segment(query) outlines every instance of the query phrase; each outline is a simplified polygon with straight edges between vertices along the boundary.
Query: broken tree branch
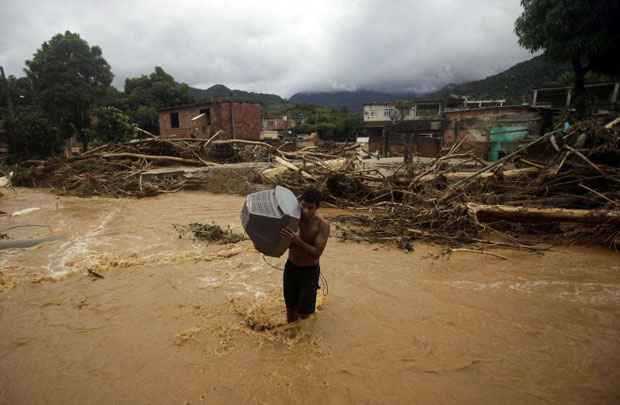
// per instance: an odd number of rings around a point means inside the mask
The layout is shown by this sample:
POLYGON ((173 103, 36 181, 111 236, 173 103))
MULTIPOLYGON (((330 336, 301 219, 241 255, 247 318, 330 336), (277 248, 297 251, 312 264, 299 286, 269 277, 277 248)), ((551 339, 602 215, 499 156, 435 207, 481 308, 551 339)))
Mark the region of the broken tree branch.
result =
POLYGON ((172 156, 166 156, 150 155, 131 153, 108 153, 99 155, 104 158, 122 158, 124 157, 129 158, 150 160, 161 161, 166 161, 191 165, 202 166, 206 164, 198 160, 181 158, 172 156))
MULTIPOLYGON (((477 171, 466 178, 448 187, 452 190, 456 190, 455 189, 468 183, 477 177, 484 173, 491 171, 505 162, 520 154, 532 146, 537 144, 549 138, 555 134, 563 130, 564 129, 559 129, 547 133, 533 141, 519 148, 513 152, 477 171)), ((447 196, 441 199, 447 198, 447 196)))
POLYGON ((596 224, 602 224, 607 223, 620 225, 620 211, 575 209, 553 208, 534 208, 514 206, 498 205, 485 205, 473 203, 467 203, 466 206, 469 212, 478 220, 483 222, 489 220, 507 220, 513 222, 566 222, 596 224))

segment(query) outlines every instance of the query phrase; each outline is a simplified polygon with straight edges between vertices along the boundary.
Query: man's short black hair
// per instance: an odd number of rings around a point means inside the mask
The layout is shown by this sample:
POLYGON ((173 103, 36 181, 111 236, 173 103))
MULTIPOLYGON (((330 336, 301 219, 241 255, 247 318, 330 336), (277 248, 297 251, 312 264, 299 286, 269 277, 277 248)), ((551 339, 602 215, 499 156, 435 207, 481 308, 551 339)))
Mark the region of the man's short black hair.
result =
POLYGON ((320 201, 321 203, 322 197, 321 193, 318 189, 314 188, 307 188, 303 193, 301 197, 301 200, 305 202, 311 204, 315 204, 318 208, 320 205, 320 201))

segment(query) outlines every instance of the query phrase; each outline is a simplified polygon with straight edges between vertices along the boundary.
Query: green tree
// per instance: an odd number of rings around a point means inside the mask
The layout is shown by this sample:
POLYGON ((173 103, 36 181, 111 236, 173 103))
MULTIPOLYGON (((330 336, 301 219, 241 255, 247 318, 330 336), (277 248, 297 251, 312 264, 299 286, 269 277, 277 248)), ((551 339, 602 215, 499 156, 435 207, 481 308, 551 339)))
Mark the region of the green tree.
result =
POLYGON ((167 106, 191 103, 195 101, 191 95, 187 84, 176 82, 174 78, 160 67, 155 67, 154 72, 149 75, 145 75, 135 78, 127 78, 125 82, 125 94, 127 98, 127 103, 130 114, 133 120, 142 128, 151 132, 158 133, 158 110, 163 107, 167 106))
POLYGON ((63 34, 57 34, 48 41, 43 43, 34 55, 32 60, 26 61, 27 68, 25 70, 27 77, 31 82, 41 107, 56 124, 66 138, 76 133, 85 150, 88 144, 89 111, 99 96, 105 93, 112 81, 113 75, 109 65, 103 57, 101 49, 97 46, 89 46, 88 42, 82 39, 79 34, 67 31, 63 34))
POLYGON ((11 74, 6 80, 6 86, 0 86, 0 107, 3 111, 8 110, 7 100, 7 96, 6 92, 8 91, 8 96, 11 100, 12 106, 17 109, 17 108, 36 105, 36 96, 33 90, 32 85, 29 79, 25 77, 17 78, 11 74))
POLYGON ((29 159, 36 158, 43 159, 61 151, 64 143, 59 130, 43 111, 37 107, 28 107, 26 108, 18 108, 13 118, 10 123, 14 136, 10 138, 8 143, 9 157, 11 161, 16 162, 25 159, 29 159))
POLYGON ((116 107, 107 106, 97 108, 92 111, 91 119, 93 125, 89 132, 91 141, 102 144, 112 142, 123 142, 133 138, 135 131, 135 127, 130 121, 129 117, 116 107))
POLYGON ((522 0, 523 14, 516 20, 515 29, 521 45, 533 52, 543 51, 546 56, 558 62, 571 62, 575 76, 574 87, 575 100, 578 117, 584 117, 586 108, 585 93, 585 77, 588 72, 593 71, 606 74, 618 74, 620 65, 616 53, 620 37, 618 20, 620 16, 620 3, 616 0, 522 0))
POLYGON ((159 133, 159 115, 158 108, 153 106, 141 105, 131 112, 132 121, 140 128, 148 131, 155 134, 159 133))

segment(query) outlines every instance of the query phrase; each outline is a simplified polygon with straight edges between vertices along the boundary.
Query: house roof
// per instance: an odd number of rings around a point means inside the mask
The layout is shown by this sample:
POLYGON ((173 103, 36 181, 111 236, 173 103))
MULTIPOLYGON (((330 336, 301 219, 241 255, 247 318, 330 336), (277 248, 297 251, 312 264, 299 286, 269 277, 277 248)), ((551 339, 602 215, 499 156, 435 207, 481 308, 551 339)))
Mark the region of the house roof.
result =
POLYGON ((392 106, 399 102, 406 102, 417 105, 434 104, 442 105, 443 103, 442 101, 438 100, 397 100, 399 101, 379 102, 364 103, 363 106, 381 106, 388 105, 392 106))
MULTIPOLYGON (((620 83, 620 82, 595 82, 593 83, 586 83, 585 86, 586 88, 597 87, 616 85, 616 84, 620 83)), ((568 90, 574 88, 571 86, 550 86, 548 87, 543 87, 535 88, 532 90, 568 90)))
POLYGON ((259 103, 249 102, 230 100, 217 100, 219 101, 196 103, 186 104, 169 106, 163 107, 159 109, 159 112, 169 111, 176 110, 181 110, 193 108, 203 107, 207 107, 215 105, 224 103, 245 104, 251 104, 260 105, 259 103))

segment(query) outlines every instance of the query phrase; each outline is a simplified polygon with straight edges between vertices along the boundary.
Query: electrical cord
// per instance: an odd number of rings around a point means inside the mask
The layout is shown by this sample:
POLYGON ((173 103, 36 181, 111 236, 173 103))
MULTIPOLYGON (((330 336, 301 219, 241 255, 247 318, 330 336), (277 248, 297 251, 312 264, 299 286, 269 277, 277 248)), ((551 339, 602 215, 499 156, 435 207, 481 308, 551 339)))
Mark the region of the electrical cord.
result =
MULTIPOLYGON (((320 276, 319 285, 324 296, 327 296, 328 294, 329 289, 327 280, 325 276, 324 276, 322 272, 320 272, 320 276)), ((279 271, 283 271, 283 269, 277 266, 276 266, 269 262, 264 254, 261 254, 262 257, 264 262, 270 267, 274 269, 279 271)))

